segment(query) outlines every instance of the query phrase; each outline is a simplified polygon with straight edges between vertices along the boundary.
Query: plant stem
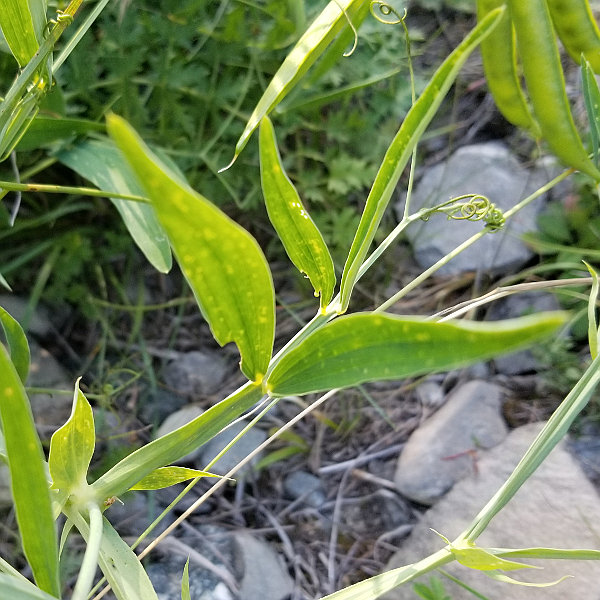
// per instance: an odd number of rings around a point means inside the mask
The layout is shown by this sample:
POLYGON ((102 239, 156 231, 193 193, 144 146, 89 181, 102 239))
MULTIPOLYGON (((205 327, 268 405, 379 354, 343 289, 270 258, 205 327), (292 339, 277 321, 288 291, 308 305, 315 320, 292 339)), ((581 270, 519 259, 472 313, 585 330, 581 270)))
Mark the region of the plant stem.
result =
POLYGON ((86 548, 79 574, 72 596, 72 600, 85 600, 90 592, 93 583, 97 568, 98 558, 102 536, 103 527, 101 510, 97 504, 93 502, 87 505, 89 520, 89 537, 87 541, 86 548))

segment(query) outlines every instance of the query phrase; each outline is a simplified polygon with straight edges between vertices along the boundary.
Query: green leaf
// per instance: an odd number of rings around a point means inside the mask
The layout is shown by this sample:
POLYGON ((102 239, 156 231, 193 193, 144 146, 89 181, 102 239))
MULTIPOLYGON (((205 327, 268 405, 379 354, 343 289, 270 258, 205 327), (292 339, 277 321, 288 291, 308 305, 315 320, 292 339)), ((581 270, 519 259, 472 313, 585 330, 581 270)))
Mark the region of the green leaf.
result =
POLYGON ((13 55, 22 68, 35 54, 39 47, 41 31, 37 31, 39 19, 38 11, 40 7, 38 2, 32 2, 31 9, 29 0, 3 0, 2 7, 0 11, 0 25, 5 39, 13 55))
POLYGON ((600 286, 597 273, 589 263, 583 261, 591 275, 592 279, 592 285, 588 302, 588 337, 590 353, 593 360, 598 354, 598 350, 600 343, 600 330, 597 323, 596 316, 596 306, 599 296, 600 286))
POLYGON ((185 564, 182 576, 181 595, 181 600, 191 600, 190 592, 189 577, 189 557, 185 564))
POLYGON ((209 472, 188 468, 173 466, 168 467, 162 467, 155 470, 143 478, 136 484, 129 489, 134 490, 155 490, 165 488, 182 482, 201 477, 213 477, 220 478, 220 476, 209 472))
MULTIPOLYGON (((99 188, 126 194, 143 195, 142 189, 139 185, 135 175, 123 159, 113 142, 108 139, 88 140, 58 154, 60 161, 99 188)), ((169 243, 165 232, 159 223, 151 205, 118 199, 111 199, 121 216, 133 239, 149 261, 159 272, 166 273, 171 269, 172 261, 169 243)))
POLYGON ((28 581, 22 580, 10 575, 0 573, 0 597, 9 600, 56 600, 56 596, 52 596, 41 590, 33 584, 28 581))
POLYGON ((285 172, 278 150, 274 129, 267 116, 261 122, 259 134, 261 182, 268 215, 283 244, 288 255, 293 263, 300 271, 308 276, 315 291, 315 296, 321 295, 320 305, 323 310, 332 299, 335 283, 335 273, 332 259, 321 233, 307 212, 294 186, 285 172))
POLYGON ((177 461, 211 439, 225 427, 253 406, 263 395, 261 384, 248 383, 235 393, 212 407, 199 416, 183 426, 159 438, 130 454, 92 484, 92 488, 97 498, 104 499, 122 494, 140 481, 154 470, 177 461))
POLYGON ((314 63, 340 31, 348 27, 348 19, 353 20, 359 12, 364 12, 365 5, 369 4, 368 0, 332 0, 319 15, 289 53, 269 84, 250 117, 236 145, 234 157, 230 164, 220 171, 225 170, 233 164, 264 116, 268 115, 273 109, 293 88, 304 74, 314 63))
POLYGON ((72 412, 67 422, 52 435, 51 439, 49 457, 49 470, 53 481, 52 488, 75 493, 82 491, 87 487, 87 474, 95 446, 95 434, 93 412, 89 403, 80 389, 78 380, 75 385, 72 412))
POLYGON ((25 384, 29 373, 30 357, 29 346, 24 332, 20 324, 4 309, 0 306, 0 320, 8 346, 11 360, 23 384, 25 384))
POLYGON ((0 285, 9 291, 13 291, 12 290, 10 286, 4 276, 0 273, 0 285))
POLYGON ((599 149, 600 147, 600 90, 593 70, 589 62, 582 53, 581 58, 581 66, 582 88, 585 105, 588 119, 593 150, 594 163, 597 167, 600 163, 599 149))
POLYGON ((58 118, 54 118, 38 115, 31 123, 29 127, 20 140, 16 147, 16 151, 29 151, 37 149, 54 142, 91 132, 105 132, 105 127, 103 124, 84 119, 58 118))
POLYGON ((378 313, 359 313, 340 318, 322 327, 281 358, 268 377, 266 387, 270 394, 276 396, 296 395, 358 385, 364 382, 382 379, 397 379, 456 368, 521 348, 549 335, 567 320, 566 312, 554 312, 497 322, 477 322, 465 321, 438 323, 412 317, 408 318, 378 313))
POLYGON ((340 293, 340 313, 347 310, 353 288, 356 282, 359 270, 369 249, 385 210, 414 148, 435 114, 461 68, 472 51, 492 30, 504 13, 504 7, 490 12, 466 37, 437 70, 421 95, 408 113, 386 153, 367 199, 365 207, 347 259, 342 277, 340 293))
POLYGON ((35 428, 30 406, 21 380, 3 344, 0 345, 0 414, 7 452, 15 510, 24 552, 33 573, 36 582, 41 589, 57 597, 60 596, 58 561, 58 549, 48 483, 46 474, 43 451, 35 428))
POLYGON ((194 293, 201 310, 209 324, 217 342, 222 345, 232 341, 236 343, 241 355, 241 369, 248 378, 259 382, 266 372, 271 356, 274 341, 275 311, 274 289, 268 264, 255 239, 208 200, 193 190, 181 179, 173 174, 149 149, 130 126, 122 118, 112 115, 107 120, 108 130, 132 167, 147 195, 151 199, 159 219, 170 239, 179 263, 194 293))
POLYGON ((504 574, 491 571, 493 572, 486 572, 487 576, 495 580, 504 583, 508 583, 528 587, 544 588, 556 585, 569 578, 573 576, 566 575, 562 577, 557 580, 550 582, 542 583, 528 582, 524 582, 516 580, 504 574))

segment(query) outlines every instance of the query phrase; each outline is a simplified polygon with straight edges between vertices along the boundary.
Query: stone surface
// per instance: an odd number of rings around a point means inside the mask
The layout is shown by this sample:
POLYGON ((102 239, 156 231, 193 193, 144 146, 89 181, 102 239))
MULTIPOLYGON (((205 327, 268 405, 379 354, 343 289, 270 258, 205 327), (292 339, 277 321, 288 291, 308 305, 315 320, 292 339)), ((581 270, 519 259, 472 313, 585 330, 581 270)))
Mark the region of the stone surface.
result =
POLYGON ((314 508, 318 508, 324 504, 326 500, 325 490, 323 484, 319 478, 312 474, 304 471, 294 471, 286 476, 283 483, 285 493, 293 500, 302 499, 303 504, 314 508))
POLYGON ((167 386, 191 399, 214 394, 218 392, 229 371, 229 365, 225 356, 221 352, 202 351, 195 351, 179 354, 178 358, 167 364, 163 373, 164 380, 167 386))
MULTIPOLYGON (((415 188, 411 204, 412 212, 424 207, 431 207, 457 196, 472 193, 482 194, 504 211, 510 208, 545 183, 547 176, 524 170, 505 145, 497 142, 460 147, 445 163, 436 165, 428 170, 415 188)), ((521 234, 536 229, 536 217, 542 202, 538 199, 511 218, 502 231, 487 235, 442 268, 438 273, 447 275, 470 271, 497 271, 518 267, 531 258, 532 252, 518 239, 521 234)), ((450 221, 442 214, 435 214, 426 222, 415 223, 407 229, 407 236, 413 247, 415 258, 422 268, 429 267, 483 227, 482 222, 450 221)), ((397 204, 397 213, 402 214, 404 202, 397 204)))
POLYGON ((166 540, 162 547, 163 555, 160 561, 151 564, 146 568, 160 600, 180 600, 181 577, 186 558, 190 558, 189 572, 191 597, 195 600, 287 600, 293 589, 293 582, 279 556, 266 542, 245 532, 229 532, 223 528, 212 526, 201 526, 194 532, 188 531, 183 538, 173 538, 166 540))
MULTIPOLYGON (((219 459, 214 465, 210 467, 210 471, 217 474, 224 475, 240 461, 257 448, 267 438, 267 434, 262 430, 255 427, 250 430, 231 447, 224 456, 219 459)), ((207 465, 218 453, 222 451, 233 438, 240 433, 247 424, 246 422, 237 422, 232 425, 205 444, 201 449, 200 462, 196 466, 201 469, 207 465)), ((249 464, 238 471, 239 476, 243 474, 262 457, 259 453, 249 464)))
POLYGON ((42 437, 47 438, 58 428, 62 426, 70 416, 73 398, 74 381, 48 351, 42 348, 34 340, 29 340, 31 356, 30 368, 27 385, 31 387, 40 387, 65 391, 69 393, 33 393, 29 395, 35 423, 42 437))
POLYGON ((47 337, 52 333, 53 327, 47 310, 42 306, 38 305, 28 318, 28 307, 29 303, 27 299, 11 294, 0 294, 0 306, 4 308, 8 313, 22 325, 26 325, 27 332, 39 337, 47 337), (27 323, 24 322, 27 317, 27 323))
POLYGON ((138 414, 143 422, 151 424, 158 424, 165 420, 169 415, 177 411, 186 405, 188 401, 186 396, 164 389, 160 389, 153 390, 147 390, 141 395, 143 403, 138 414))
MULTIPOLYGON (((508 319, 541 312, 559 310, 560 306, 554 295, 549 293, 539 293, 524 293, 514 294, 493 303, 488 314, 490 320, 508 319)), ((498 372, 507 375, 517 375, 535 371, 538 367, 538 362, 530 350, 521 351, 498 357, 494 359, 494 364, 498 372)))
MULTIPOLYGON (((199 416, 204 412, 200 407, 194 404, 190 404, 173 413, 166 418, 157 430, 156 435, 157 438, 169 433, 182 426, 199 416)), ((201 448, 198 448, 181 459, 178 463, 185 463, 192 462, 201 454, 201 448)))
POLYGON ((4 462, 0 462, 0 507, 10 506, 12 503, 12 499, 10 478, 10 474, 8 466, 4 462))
MULTIPOLYGON (((600 513, 600 497, 562 442, 497 516, 478 540, 480 546, 513 548, 540 547, 595 549, 599 548, 597 518, 600 513)), ((429 528, 435 529, 451 540, 460 534, 505 481, 541 428, 542 424, 533 424, 513 430, 503 443, 482 454, 478 462, 478 472, 457 483, 447 496, 427 512, 398 552, 386 567, 395 568, 421 559, 443 547, 443 543, 429 528)), ((525 581, 553 581, 569 573, 575 577, 552 587, 538 589, 500 583, 487 578, 484 574, 456 564, 446 565, 444 569, 476 589, 490 600, 600 600, 600 564, 596 561, 535 561, 527 558, 527 563, 543 566, 543 570, 526 570, 508 573, 515 578, 525 581)), ((412 600, 416 597, 410 585, 405 585, 381 597, 387 600, 412 600)), ((454 600, 472 600, 472 594, 442 578, 448 594, 454 600)), ((428 580, 429 574, 421 580, 428 580)))
POLYGON ((460 479, 474 471, 477 449, 493 447, 503 440, 507 432, 507 427, 501 415, 502 388, 483 381, 471 381, 454 390, 444 406, 411 435, 399 458, 395 476, 396 487, 405 496, 417 502, 428 505, 437 501, 460 479))

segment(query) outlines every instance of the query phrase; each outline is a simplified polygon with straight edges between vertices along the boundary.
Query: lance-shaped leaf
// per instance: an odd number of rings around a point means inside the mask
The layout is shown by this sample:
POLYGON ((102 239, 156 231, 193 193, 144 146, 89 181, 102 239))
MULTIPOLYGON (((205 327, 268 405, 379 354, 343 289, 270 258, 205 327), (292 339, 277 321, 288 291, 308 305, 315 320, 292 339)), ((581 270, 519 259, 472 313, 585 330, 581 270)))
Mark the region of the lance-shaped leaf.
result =
POLYGON ((67 422, 52 435, 49 456, 49 469, 53 482, 52 487, 63 491, 74 492, 83 490, 87 485, 87 474, 95 446, 95 434, 93 412, 89 403, 79 388, 79 379, 75 385, 72 412, 67 422))
POLYGON ((582 88, 585 106, 588 118, 590 135, 593 151, 594 163, 597 167, 600 163, 600 156, 599 152, 600 146, 600 91, 593 69, 588 61, 582 53, 581 60, 581 66, 582 88))
POLYGON ((135 173, 147 196, 151 199, 159 220, 167 233, 180 265, 194 293, 201 310, 209 324, 217 342, 222 345, 232 341, 236 343, 241 355, 241 369, 248 378, 255 381, 261 380, 265 373, 271 356, 274 338, 275 314, 274 290, 268 263, 255 239, 214 205, 173 174, 149 149, 130 126, 122 118, 112 115, 106 120, 109 131, 135 173))
POLYGON ((30 361, 30 355, 29 346, 24 331, 18 322, 4 309, 0 306, 0 320, 5 336, 11 360, 23 384, 25 384, 28 376, 30 361))
POLYGON ((326 325, 309 336, 295 348, 281 358, 272 371, 266 384, 269 393, 275 396, 296 395, 358 385, 364 382, 383 379, 396 379, 460 367, 521 348, 549 335, 567 319, 566 313, 554 312, 497 322, 475 322, 465 321, 438 323, 417 318, 408 318, 378 313, 359 313, 340 318, 326 325))
POLYGON ((24 66, 38 50, 42 31, 40 27, 40 10, 45 22, 44 5, 38 0, 31 2, 27 0, 3 0, 0 12, 0 28, 11 51, 20 66, 24 66))
POLYGON ((332 0, 313 22, 288 55, 269 84, 250 117, 236 145, 234 157, 230 164, 222 170, 229 168, 243 149, 254 131, 259 125, 263 117, 269 114, 278 103, 289 93, 304 74, 314 63, 340 31, 349 26, 348 20, 352 21, 360 14, 359 21, 363 19, 368 11, 369 0, 332 0))
POLYGON ((504 12, 504 7, 490 12, 466 37, 437 70, 420 97, 411 108, 385 155, 370 192, 344 268, 341 284, 340 313, 347 310, 352 290, 357 279, 358 273, 374 237, 390 199, 415 146, 429 124, 454 81, 458 73, 470 54, 477 46, 492 30, 504 12))
POLYGON ((189 578, 189 557, 186 562, 182 576, 181 593, 181 600, 191 600, 189 578))
MULTIPOLYGON (((142 189, 128 164, 123 160, 113 142, 107 138, 100 140, 87 140, 61 152, 58 157, 61 162, 101 189, 126 194, 143 195, 142 189)), ((120 214, 122 219, 133 239, 149 261, 159 272, 166 273, 172 268, 172 258, 167 235, 159 223, 152 205, 112 198, 110 199, 120 214)))
POLYGON ((0 573, 0 598, 4 598, 8 600, 56 600, 56 597, 50 595, 43 591, 27 580, 22 579, 4 573, 0 573))
POLYGON ((323 310, 332 298, 335 284, 335 273, 332 259, 322 235, 304 207, 297 191, 285 172, 278 150, 274 129, 267 116, 261 122, 259 135, 261 183, 268 215, 283 244, 288 255, 296 267, 309 278, 317 296, 321 296, 320 305, 323 310))
POLYGON ((140 448, 123 459, 91 485, 96 498, 103 499, 113 496, 118 496, 129 489, 154 470, 177 461, 211 439, 224 428, 259 401, 263 395, 261 384, 248 383, 226 399, 218 403, 190 422, 140 448))
POLYGON ((174 466, 158 468, 143 478, 136 484, 129 489, 134 490, 155 490, 164 488, 193 479, 201 477, 213 477, 220 478, 220 476, 206 471, 174 466))
POLYGON ((42 590, 57 597, 60 595, 58 560, 58 548, 49 490, 41 444, 35 428, 30 406, 23 385, 4 345, 0 343, 0 416, 7 454, 11 480, 11 487, 23 550, 31 568, 36 582, 42 590))

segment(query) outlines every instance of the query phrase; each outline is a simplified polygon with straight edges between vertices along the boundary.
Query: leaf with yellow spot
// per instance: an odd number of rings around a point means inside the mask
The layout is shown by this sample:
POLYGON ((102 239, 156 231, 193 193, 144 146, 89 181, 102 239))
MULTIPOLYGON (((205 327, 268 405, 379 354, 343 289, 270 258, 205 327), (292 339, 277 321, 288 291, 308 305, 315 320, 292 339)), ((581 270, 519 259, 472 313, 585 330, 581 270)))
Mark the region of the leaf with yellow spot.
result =
POLYGON ((278 150, 274 129, 269 117, 264 117, 261 122, 259 133, 260 161, 262 188, 268 215, 283 244, 288 255, 295 266, 310 279, 316 294, 321 296, 320 305, 323 310, 332 298, 335 284, 335 273, 332 258, 320 232, 303 205, 298 193, 284 170, 278 150))
POLYGON ((169 466, 156 469, 144 477, 136 484, 131 487, 130 490, 156 490, 161 489, 196 478, 205 477, 220 478, 220 476, 209 472, 189 468, 174 466, 169 466))
POLYGON ((107 118, 108 131, 132 168, 147 196, 151 200, 159 220, 167 234, 181 268, 218 343, 222 345, 235 341, 241 354, 241 369, 248 378, 254 381, 260 380, 266 371, 272 352, 275 322, 275 307, 273 283, 268 265, 262 251, 253 237, 203 196, 193 190, 153 154, 127 122, 113 114, 107 118))
POLYGON ((339 318, 316 331, 280 359, 267 378, 266 389, 274 396, 297 395, 353 386, 370 381, 384 379, 397 379, 460 367, 522 348, 548 336, 566 321, 568 315, 563 312, 550 312, 497 322, 478 322, 462 321, 439 323, 413 317, 403 317, 379 313, 359 313, 339 318))

